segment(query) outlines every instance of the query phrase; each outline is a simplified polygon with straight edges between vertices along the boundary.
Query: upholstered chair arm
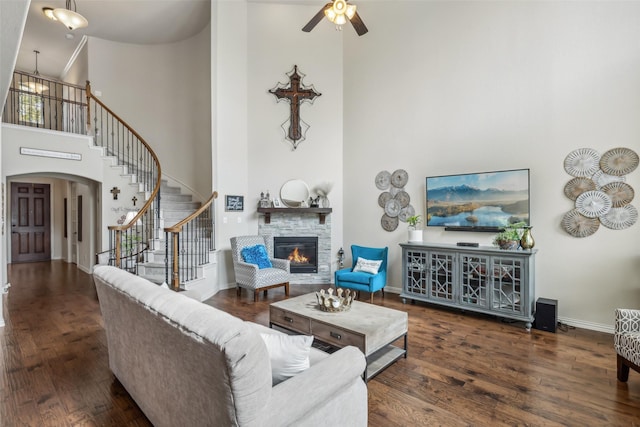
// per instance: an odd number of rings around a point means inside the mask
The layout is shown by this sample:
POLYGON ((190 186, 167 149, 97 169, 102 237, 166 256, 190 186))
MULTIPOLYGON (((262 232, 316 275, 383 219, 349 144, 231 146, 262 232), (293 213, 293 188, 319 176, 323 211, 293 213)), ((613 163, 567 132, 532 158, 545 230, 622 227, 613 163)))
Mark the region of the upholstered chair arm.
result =
POLYGON ((237 268, 248 271, 257 271, 259 268, 257 264, 248 263, 243 261, 236 261, 235 264, 235 268, 237 268))
MULTIPOLYGON (((330 356, 291 378, 273 387, 271 396, 267 411, 268 415, 264 422, 264 426, 280 425, 283 419, 287 420, 290 425, 303 425, 306 414, 313 413, 313 409, 351 387, 366 387, 361 377, 366 366, 366 361, 362 352, 354 346, 347 346, 330 355, 330 356), (304 390, 312 392, 314 398, 302 398, 299 393, 304 390)), ((326 415, 327 425, 340 425, 340 420, 334 420, 335 416, 341 417, 342 421, 350 419, 349 414, 334 414, 329 411, 326 415)), ((353 402, 353 408, 361 407, 361 403, 353 402)), ((366 396, 366 392, 361 395, 366 396)))
POLYGON ((278 268, 290 272, 290 262, 288 259, 284 259, 272 258, 270 260, 274 268, 278 268))
POLYGON ((633 332, 640 332, 640 310, 634 309, 615 309, 615 334, 619 334, 633 332))

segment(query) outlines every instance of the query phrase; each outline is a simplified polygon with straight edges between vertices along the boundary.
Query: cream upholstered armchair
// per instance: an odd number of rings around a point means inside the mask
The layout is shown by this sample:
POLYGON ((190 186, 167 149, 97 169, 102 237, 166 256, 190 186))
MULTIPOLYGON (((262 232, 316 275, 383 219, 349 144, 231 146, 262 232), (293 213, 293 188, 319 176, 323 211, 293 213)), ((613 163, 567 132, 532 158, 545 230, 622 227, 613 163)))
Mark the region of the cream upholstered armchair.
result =
POLYGON ((267 236, 240 236, 230 238, 233 263, 237 286, 237 296, 241 294, 241 287, 254 291, 254 301, 258 301, 258 293, 263 290, 265 297, 268 289, 284 286, 286 297, 289 293, 290 260, 271 258, 272 251, 272 239, 267 236), (259 254, 256 259, 255 254, 259 254))
POLYGON ((619 381, 624 382, 628 381, 629 367, 640 372, 640 310, 630 309, 615 309, 615 322, 614 345, 617 355, 617 377, 619 381))

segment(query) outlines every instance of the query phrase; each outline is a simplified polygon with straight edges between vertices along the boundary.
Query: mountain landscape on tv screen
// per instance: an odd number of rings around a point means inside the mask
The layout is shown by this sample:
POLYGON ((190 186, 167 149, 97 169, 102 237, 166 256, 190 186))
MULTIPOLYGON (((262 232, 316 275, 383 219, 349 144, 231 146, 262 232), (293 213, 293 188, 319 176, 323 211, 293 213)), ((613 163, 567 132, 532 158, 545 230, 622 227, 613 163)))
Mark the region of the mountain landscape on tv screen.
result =
POLYGON ((492 227, 505 225, 522 221, 528 222, 529 212, 528 190, 506 190, 495 188, 482 189, 467 184, 454 186, 446 186, 427 190, 427 225, 440 226, 492 227))

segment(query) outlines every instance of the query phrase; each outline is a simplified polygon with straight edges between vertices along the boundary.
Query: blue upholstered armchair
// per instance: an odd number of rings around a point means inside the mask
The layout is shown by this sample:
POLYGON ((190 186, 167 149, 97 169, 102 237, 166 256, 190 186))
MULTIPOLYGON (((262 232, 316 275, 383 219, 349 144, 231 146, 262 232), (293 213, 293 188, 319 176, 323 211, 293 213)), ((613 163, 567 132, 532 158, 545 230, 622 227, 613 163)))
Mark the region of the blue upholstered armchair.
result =
POLYGON ((381 289, 384 298, 384 288, 386 284, 387 265, 388 247, 380 248, 374 248, 352 245, 351 248, 352 252, 353 266, 350 268, 342 269, 335 272, 335 284, 337 288, 346 288, 358 291, 365 291, 370 293, 370 302, 373 302, 373 294, 381 289))

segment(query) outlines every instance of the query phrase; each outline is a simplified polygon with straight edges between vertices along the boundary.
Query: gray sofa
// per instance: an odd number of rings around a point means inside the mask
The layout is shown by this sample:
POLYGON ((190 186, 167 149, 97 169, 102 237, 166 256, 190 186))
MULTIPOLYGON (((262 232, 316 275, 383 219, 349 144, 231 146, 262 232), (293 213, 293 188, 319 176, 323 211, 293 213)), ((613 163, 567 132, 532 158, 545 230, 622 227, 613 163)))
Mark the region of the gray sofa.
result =
POLYGON ((110 368, 154 426, 180 426, 363 426, 367 426, 367 388, 361 377, 366 363, 363 354, 355 347, 346 347, 330 355, 312 347, 310 357, 312 367, 273 387, 268 352, 260 333, 282 333, 257 324, 243 321, 227 313, 151 283, 147 280, 108 265, 95 268, 94 278, 106 331, 110 368))

